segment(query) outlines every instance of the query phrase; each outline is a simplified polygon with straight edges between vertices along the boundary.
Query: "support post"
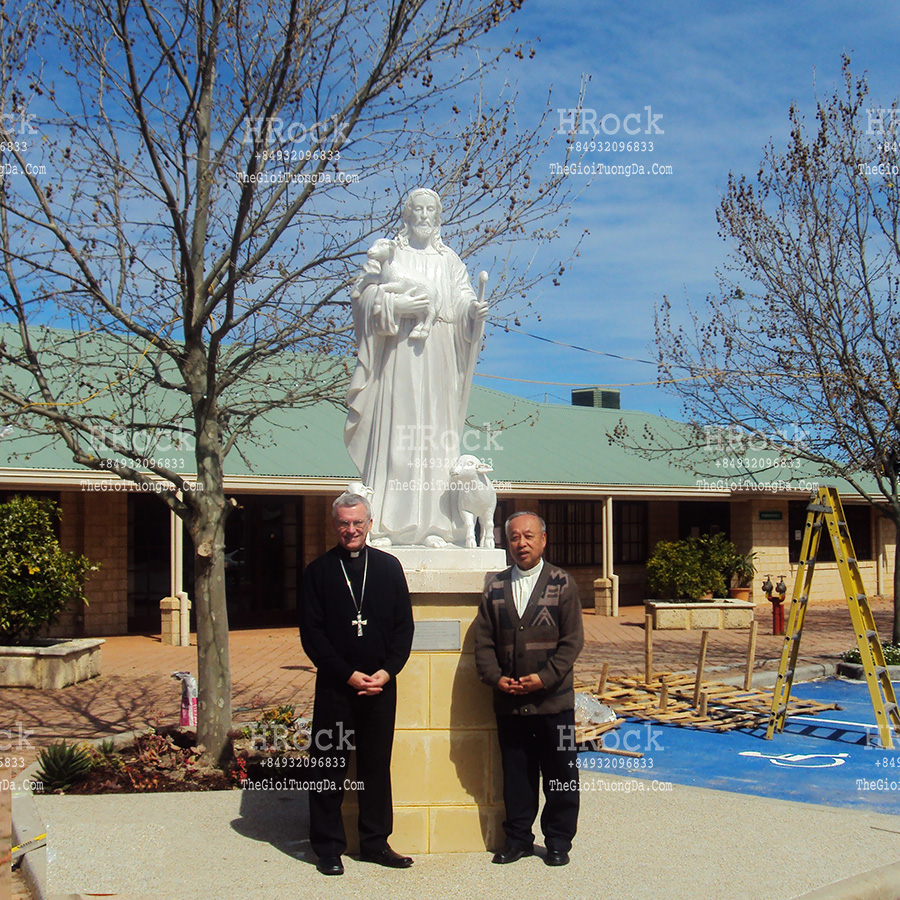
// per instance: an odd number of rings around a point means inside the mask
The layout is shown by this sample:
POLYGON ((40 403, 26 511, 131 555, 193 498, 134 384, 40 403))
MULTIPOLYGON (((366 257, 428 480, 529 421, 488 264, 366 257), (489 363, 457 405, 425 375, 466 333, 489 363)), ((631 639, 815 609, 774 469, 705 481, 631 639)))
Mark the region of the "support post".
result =
POLYGON ((184 590, 183 552, 184 548, 184 537, 182 520, 174 512, 170 512, 170 597, 180 600, 179 619, 179 637, 178 644, 182 646, 190 646, 189 605, 188 595, 184 590))
POLYGON ((701 696, 701 691, 703 679, 703 672, 709 636, 709 630, 702 630, 701 641, 694 692, 693 705, 697 706, 701 696))
POLYGON ((597 691, 598 695, 601 695, 605 693, 609 669, 609 662, 605 661, 602 666, 601 675, 597 691))
POLYGON ((758 624, 755 619, 751 624, 749 638, 746 669, 744 683, 744 689, 749 691, 751 689, 755 657, 756 641, 758 624))

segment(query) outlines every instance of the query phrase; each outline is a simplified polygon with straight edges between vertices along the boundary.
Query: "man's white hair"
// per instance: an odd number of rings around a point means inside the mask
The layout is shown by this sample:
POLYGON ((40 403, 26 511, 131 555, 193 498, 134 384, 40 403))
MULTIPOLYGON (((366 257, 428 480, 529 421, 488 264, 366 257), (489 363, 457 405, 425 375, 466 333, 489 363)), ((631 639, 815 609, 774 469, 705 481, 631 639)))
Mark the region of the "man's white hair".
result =
POLYGON ((337 519, 337 513, 339 509, 353 507, 359 505, 363 505, 366 511, 367 520, 372 519, 372 509, 370 501, 364 496, 346 491, 333 502, 332 513, 333 519, 337 519))
POLYGON ((530 511, 519 511, 508 517, 505 523, 504 530, 508 538, 510 523, 516 518, 524 516, 530 516, 536 519, 540 525, 542 533, 546 533, 546 525, 544 520, 534 512, 530 511))

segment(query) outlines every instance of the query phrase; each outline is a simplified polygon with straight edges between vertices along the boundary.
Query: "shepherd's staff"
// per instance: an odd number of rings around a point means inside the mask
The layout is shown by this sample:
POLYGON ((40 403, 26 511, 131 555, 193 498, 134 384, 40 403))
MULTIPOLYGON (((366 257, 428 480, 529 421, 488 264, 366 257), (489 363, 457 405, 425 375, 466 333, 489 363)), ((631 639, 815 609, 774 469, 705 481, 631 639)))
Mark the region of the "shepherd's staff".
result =
POLYGON ((478 280, 478 302, 481 303, 485 302, 485 286, 489 278, 488 273, 483 270, 479 273, 478 280))

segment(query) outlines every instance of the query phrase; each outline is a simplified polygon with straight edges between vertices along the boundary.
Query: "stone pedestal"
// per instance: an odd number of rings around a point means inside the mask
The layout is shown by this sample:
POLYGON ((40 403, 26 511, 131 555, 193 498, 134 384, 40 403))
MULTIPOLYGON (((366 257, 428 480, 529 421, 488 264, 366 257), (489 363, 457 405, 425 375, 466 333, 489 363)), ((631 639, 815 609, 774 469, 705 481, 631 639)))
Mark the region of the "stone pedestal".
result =
POLYGON ((618 605, 618 575, 613 575, 608 578, 599 578, 594 580, 594 602, 595 614, 611 617, 617 617, 619 613, 618 605))
POLYGON ((191 604, 186 595, 181 595, 176 597, 167 597, 160 600, 161 620, 161 644, 175 646, 182 645, 187 646, 190 641, 182 641, 182 603, 186 604, 189 612, 191 604))
MULTIPOLYGON (((392 780, 394 803, 394 833, 390 843, 400 852, 414 854, 496 850, 503 844, 502 780, 491 689, 479 681, 475 672, 472 627, 486 574, 506 568, 505 551, 397 548, 391 550, 404 565, 412 596, 418 638, 408 663, 398 677, 398 706, 392 760, 392 780), (467 568, 448 568, 454 562, 467 568)), ((355 795, 349 794, 344 810, 348 837, 352 843, 356 825, 355 795)))

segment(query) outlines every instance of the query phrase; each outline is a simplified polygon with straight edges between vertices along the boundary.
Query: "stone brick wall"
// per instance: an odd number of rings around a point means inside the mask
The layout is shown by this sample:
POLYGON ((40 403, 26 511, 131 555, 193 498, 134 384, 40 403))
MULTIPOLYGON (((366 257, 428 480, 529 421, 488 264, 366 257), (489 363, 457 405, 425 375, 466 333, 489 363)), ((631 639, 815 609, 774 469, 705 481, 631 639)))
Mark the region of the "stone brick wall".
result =
POLYGON ((334 535, 331 525, 331 504, 337 495, 332 496, 305 496, 303 505, 304 513, 302 526, 303 530, 303 561, 304 567, 323 553, 334 544, 334 535))
MULTIPOLYGON (((747 511, 745 522, 749 520, 754 549, 759 553, 756 561, 757 575, 754 580, 752 600, 758 603, 766 599, 759 586, 768 573, 774 582, 780 574, 785 577, 789 597, 793 589, 798 567, 789 561, 789 528, 787 499, 772 495, 754 496, 746 505, 747 511), (760 520, 759 512, 781 510, 782 520, 760 520)), ((859 560, 859 568, 868 597, 876 595, 879 587, 878 566, 881 566, 881 592, 886 595, 892 594, 895 530, 892 523, 882 519, 881 525, 874 519, 873 560, 859 560)), ((812 584, 811 601, 840 599, 844 596, 839 573, 836 563, 821 562, 816 565, 812 584)), ((732 528, 735 527, 736 516, 743 517, 743 511, 738 515, 736 503, 732 509, 732 528)))
POLYGON ((90 604, 68 612, 51 633, 63 636, 97 636, 123 634, 127 633, 127 563, 128 537, 127 494, 123 492, 99 492, 65 491, 60 494, 60 504, 63 510, 60 538, 64 549, 87 556, 92 562, 102 567, 87 580, 85 592, 90 604))
POLYGON ((754 515, 758 520, 758 513, 754 512, 752 501, 749 499, 733 501, 730 507, 730 539, 735 545, 738 551, 745 554, 751 551, 753 544, 753 527, 752 523, 754 515))
MULTIPOLYGON (((776 494, 754 495, 750 500, 740 503, 741 510, 739 514, 732 508, 732 529, 737 523, 740 534, 745 535, 748 525, 753 549, 757 554, 755 562, 757 572, 752 585, 751 601, 758 603, 766 601, 760 586, 768 573, 775 584, 779 576, 785 576, 789 595, 793 587, 793 575, 796 567, 790 565, 788 543, 789 536, 788 498, 776 494), (781 520, 760 520, 760 511, 781 513, 781 520)), ((739 543, 739 549, 744 549, 744 545, 739 543)))
POLYGON ((594 592, 593 583, 595 579, 602 577, 602 571, 600 566, 594 567, 569 567, 568 571, 574 579, 577 585, 579 593, 579 599, 583 608, 594 609, 594 592))
MULTIPOLYGON (((85 493, 80 491, 60 493, 59 502, 62 513, 60 523, 60 543, 63 549, 71 553, 84 554, 84 503, 85 493)), ((72 604, 63 614, 57 623, 48 633, 53 636, 77 637, 84 636, 84 614, 86 607, 82 604, 72 604)))
POLYGON ((896 529, 893 523, 876 515, 875 523, 876 531, 876 546, 880 547, 880 557, 882 569, 882 594, 887 595, 893 595, 893 580, 895 565, 896 529))

